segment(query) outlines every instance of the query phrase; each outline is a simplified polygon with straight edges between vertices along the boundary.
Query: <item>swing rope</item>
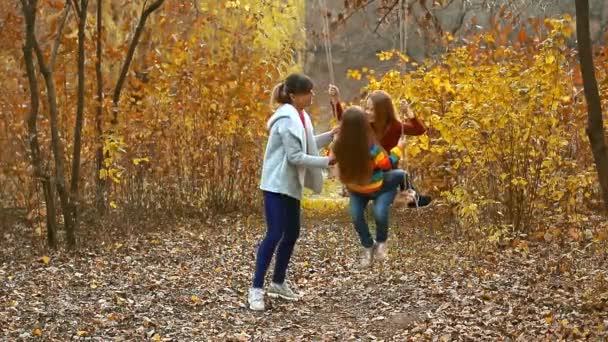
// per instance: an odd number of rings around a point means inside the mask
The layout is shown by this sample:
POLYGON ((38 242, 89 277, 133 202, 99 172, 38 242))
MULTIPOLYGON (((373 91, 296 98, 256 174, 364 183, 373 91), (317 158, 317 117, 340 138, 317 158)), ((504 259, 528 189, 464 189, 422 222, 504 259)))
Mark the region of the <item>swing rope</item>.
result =
POLYGON ((332 54, 330 37, 329 15, 329 11, 326 4, 326 0, 319 0, 319 5, 322 10, 322 16, 324 45, 326 57, 330 79, 331 84, 335 84, 335 78, 333 64, 333 58, 332 54))
MULTIPOLYGON (((399 33, 399 47, 400 51, 404 56, 407 55, 407 47, 408 25, 409 11, 406 5, 406 0, 399 0, 398 7, 399 33)), ((401 126, 401 133, 400 138, 403 142, 401 165, 402 169, 406 169, 407 165, 406 142, 406 136, 404 132, 404 127, 403 122, 400 122, 401 126)), ((411 181, 411 175, 408 171, 406 174, 405 187, 406 191, 414 191, 411 181)), ((414 202, 417 209, 418 207, 417 193, 414 197, 414 202)), ((403 106, 401 103, 400 110, 403 115, 403 106)))
POLYGON ((404 19, 403 21, 404 13, 403 0, 399 0, 398 8, 399 28, 399 46, 401 53, 405 53, 404 28, 404 19))
MULTIPOLYGON (((402 156, 401 161, 401 168, 405 171, 407 167, 407 163, 406 142, 407 144, 406 135, 404 132, 404 126, 402 121, 400 121, 401 128, 400 139, 403 143, 403 147, 401 149, 402 156)), ((411 172, 406 172, 405 185, 405 190, 406 192, 410 191, 414 192, 414 198, 413 198, 416 209, 420 208, 419 207, 418 202, 418 198, 417 200, 418 195, 413 188, 411 181, 411 172)), ((403 105, 401 105, 401 114, 403 114, 403 105)), ((409 110, 409 103, 408 108, 409 110)), ((400 119, 403 120, 403 118, 400 119)), ((406 100, 401 100, 404 101, 406 100)))
MULTIPOLYGON (((323 43, 325 51, 326 61, 328 68, 330 83, 331 84, 335 85, 335 75, 333 65, 333 57, 332 53, 330 35, 329 14, 329 10, 325 0, 319 0, 318 3, 322 13, 323 35, 323 43)), ((337 112, 337 103, 332 103, 331 108, 333 118, 337 124, 338 121, 337 112)))
MULTIPOLYGON (((399 33, 399 48, 401 53, 405 55, 407 52, 407 12, 404 4, 406 0, 399 0, 398 7, 399 33)), ((405 169, 406 165, 406 153, 405 148, 406 140, 406 136, 404 133, 404 129, 403 122, 401 122, 401 134, 400 138, 403 142, 402 155, 402 168, 405 169)), ((406 179, 406 187, 408 190, 412 189, 409 175, 406 179)), ((400 111, 403 115, 403 105, 404 104, 400 103, 400 111)))

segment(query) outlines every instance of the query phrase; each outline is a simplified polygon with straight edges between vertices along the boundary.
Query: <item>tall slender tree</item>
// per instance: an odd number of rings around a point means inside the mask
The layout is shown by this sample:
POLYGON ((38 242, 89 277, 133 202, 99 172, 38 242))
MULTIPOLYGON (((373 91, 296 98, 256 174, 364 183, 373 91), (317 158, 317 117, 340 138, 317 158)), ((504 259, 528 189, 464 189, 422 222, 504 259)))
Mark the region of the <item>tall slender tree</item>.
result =
POLYGON ((604 132, 601 102, 598 89, 593 58, 589 20, 589 0, 575 0, 576 12, 577 41, 583 81, 584 91, 588 109, 588 125, 586 130, 590 143, 595 163, 604 203, 605 213, 608 214, 608 157, 604 132))

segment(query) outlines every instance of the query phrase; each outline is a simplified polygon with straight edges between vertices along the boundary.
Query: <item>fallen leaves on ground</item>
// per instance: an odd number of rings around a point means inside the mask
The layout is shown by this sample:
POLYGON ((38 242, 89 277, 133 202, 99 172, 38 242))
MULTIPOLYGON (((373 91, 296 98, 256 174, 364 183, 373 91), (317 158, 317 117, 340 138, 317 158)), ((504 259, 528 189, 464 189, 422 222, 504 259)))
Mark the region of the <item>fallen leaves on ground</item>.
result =
POLYGON ((266 298, 268 310, 261 313, 250 311, 246 305, 246 292, 251 282, 256 248, 265 228, 261 218, 218 218, 209 225, 198 222, 176 222, 174 227, 163 232, 142 234, 120 242, 108 243, 76 253, 40 251, 30 246, 30 253, 11 254, 24 241, 11 237, 12 247, 5 247, 0 255, 0 340, 14 340, 38 337, 47 340, 138 340, 169 341, 332 340, 394 341, 413 340, 494 340, 507 338, 515 340, 607 338, 608 284, 606 274, 605 245, 589 241, 560 248, 557 244, 528 242, 526 251, 516 247, 479 248, 478 243, 455 238, 453 232, 428 229, 436 214, 432 207, 418 211, 397 211, 391 227, 389 260, 366 270, 357 270, 355 266, 360 249, 353 229, 344 217, 328 219, 318 215, 305 215, 302 232, 290 270, 290 280, 305 296, 299 303, 266 298))

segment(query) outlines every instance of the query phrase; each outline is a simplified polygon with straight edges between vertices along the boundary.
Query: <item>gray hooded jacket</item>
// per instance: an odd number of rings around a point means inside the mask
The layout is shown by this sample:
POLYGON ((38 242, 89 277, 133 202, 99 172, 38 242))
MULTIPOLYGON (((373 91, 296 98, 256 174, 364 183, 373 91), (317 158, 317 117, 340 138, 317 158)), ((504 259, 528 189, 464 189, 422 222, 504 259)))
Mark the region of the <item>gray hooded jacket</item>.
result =
POLYGON ((304 112, 306 130, 303 126, 296 108, 289 104, 283 104, 275 112, 267 122, 267 127, 269 131, 269 136, 264 157, 260 188, 265 191, 283 194, 299 200, 302 198, 303 188, 307 187, 317 193, 321 192, 323 183, 322 170, 328 167, 329 158, 319 156, 319 149, 328 145, 333 140, 333 135, 330 131, 314 137, 313 125, 308 114, 304 112))

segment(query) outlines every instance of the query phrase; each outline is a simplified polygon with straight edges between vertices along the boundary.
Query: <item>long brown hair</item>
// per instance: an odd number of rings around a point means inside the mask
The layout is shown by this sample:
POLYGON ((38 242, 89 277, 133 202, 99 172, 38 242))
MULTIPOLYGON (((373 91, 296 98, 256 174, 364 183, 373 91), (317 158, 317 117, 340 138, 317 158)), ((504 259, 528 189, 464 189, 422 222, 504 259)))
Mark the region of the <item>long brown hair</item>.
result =
POLYGON ((370 160, 370 146, 375 141, 373 132, 369 122, 362 108, 357 106, 351 106, 345 110, 341 122, 340 131, 336 140, 333 146, 333 150, 338 166, 339 178, 343 183, 366 184, 369 180, 373 171, 372 164, 370 160))
POLYGON ((374 114, 374 121, 372 126, 377 139, 381 140, 387 131, 391 124, 397 120, 394 107, 390 96, 387 92, 380 90, 375 90, 368 97, 372 102, 374 114))

